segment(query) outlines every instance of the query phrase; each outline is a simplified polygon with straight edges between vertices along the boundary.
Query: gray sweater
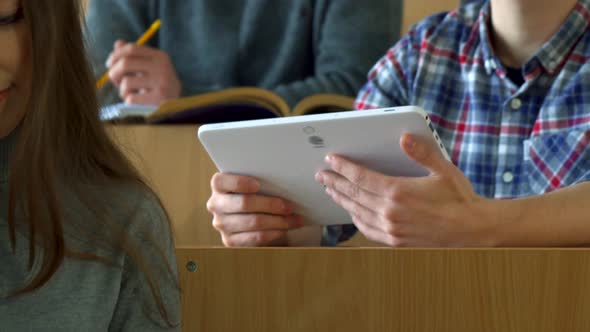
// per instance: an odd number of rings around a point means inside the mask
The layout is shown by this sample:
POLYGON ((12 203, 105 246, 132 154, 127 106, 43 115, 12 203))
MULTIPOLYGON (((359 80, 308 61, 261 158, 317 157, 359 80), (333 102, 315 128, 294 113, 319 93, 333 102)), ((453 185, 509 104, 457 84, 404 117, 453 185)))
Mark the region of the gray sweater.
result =
MULTIPOLYGON (((162 19, 163 25, 156 37, 148 45, 168 52, 183 85, 183 96, 238 86, 255 86, 272 90, 284 98, 291 107, 304 97, 319 93, 333 93, 354 96, 366 80, 366 73, 378 59, 399 37, 402 7, 400 0, 188 0, 95 0, 90 3, 87 19, 88 29, 87 35, 97 74, 105 71, 104 64, 116 38, 134 42, 158 17, 162 19)), ((115 90, 111 87, 102 103, 120 102, 115 90)))
MULTIPOLYGON (((22 230, 17 232, 17 250, 14 254, 10 247, 7 220, 7 180, 9 155, 14 145, 15 134, 0 140, 0 331, 179 331, 180 328, 163 328, 153 300, 141 273, 123 253, 105 249, 78 236, 69 236, 71 228, 66 227, 66 243, 69 248, 110 257, 118 266, 110 266, 97 262, 67 258, 52 279, 43 287, 32 293, 11 299, 6 298, 30 280, 31 274, 27 269, 28 249, 28 238, 22 230)), ((176 264, 173 245, 170 239, 170 231, 163 212, 152 197, 140 190, 121 186, 117 188, 102 188, 94 191, 109 200, 124 200, 132 213, 122 213, 123 209, 117 209, 118 203, 113 204, 113 221, 125 228, 127 232, 138 244, 143 253, 150 255, 150 262, 156 267, 162 264, 156 253, 156 245, 164 249, 166 258, 170 261, 176 275, 176 264)), ((69 197, 65 215, 76 220, 73 224, 98 236, 108 236, 89 212, 75 198, 69 197)), ((161 277, 159 287, 173 319, 178 322, 180 314, 179 294, 173 279, 161 277)), ((38 260, 34 265, 34 272, 38 267, 38 260)))

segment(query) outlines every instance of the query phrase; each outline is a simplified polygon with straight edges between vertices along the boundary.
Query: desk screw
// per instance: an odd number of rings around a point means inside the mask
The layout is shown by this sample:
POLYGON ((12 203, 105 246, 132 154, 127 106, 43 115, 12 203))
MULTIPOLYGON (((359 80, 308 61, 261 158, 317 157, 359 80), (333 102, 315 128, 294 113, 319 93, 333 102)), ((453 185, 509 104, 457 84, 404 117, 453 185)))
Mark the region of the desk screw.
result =
POLYGON ((186 269, 190 272, 196 272, 197 268, 198 268, 197 264, 193 261, 189 261, 186 265, 186 269))

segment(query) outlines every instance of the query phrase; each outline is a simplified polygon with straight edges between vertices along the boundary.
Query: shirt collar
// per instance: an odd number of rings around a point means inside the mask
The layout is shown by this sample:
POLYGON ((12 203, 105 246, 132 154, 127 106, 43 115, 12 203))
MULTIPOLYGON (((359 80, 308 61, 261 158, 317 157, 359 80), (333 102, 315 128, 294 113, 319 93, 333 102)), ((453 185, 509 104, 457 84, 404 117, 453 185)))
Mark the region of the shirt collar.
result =
MULTIPOLYGON (((572 50, 579 40, 589 27, 590 17, 590 0, 579 0, 575 7, 568 16, 559 29, 557 33, 544 44, 525 66, 525 75, 536 70, 538 64, 551 75, 555 74, 563 66, 572 50)), ((502 67, 491 46, 490 27, 491 10, 489 0, 481 9, 478 20, 478 25, 482 47, 486 72, 490 74, 498 68, 502 67)))
POLYGON ((479 30, 480 38, 481 42, 485 68, 488 75, 495 71, 498 66, 498 61, 494 54, 493 50, 491 46, 491 40, 489 32, 489 26, 491 14, 491 9, 489 0, 487 1, 480 11, 478 20, 476 24, 479 30))

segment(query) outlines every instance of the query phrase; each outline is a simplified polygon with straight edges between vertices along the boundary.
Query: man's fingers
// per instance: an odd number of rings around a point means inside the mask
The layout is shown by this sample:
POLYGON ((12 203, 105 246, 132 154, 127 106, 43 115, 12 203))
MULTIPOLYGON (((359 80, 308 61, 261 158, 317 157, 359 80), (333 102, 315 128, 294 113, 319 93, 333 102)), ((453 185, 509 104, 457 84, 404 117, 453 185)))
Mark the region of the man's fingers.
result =
POLYGON ((128 95, 125 97, 124 102, 129 105, 152 105, 156 106, 159 105, 159 98, 153 94, 153 90, 149 89, 140 89, 137 93, 128 95))
POLYGON ((300 228, 304 226, 304 222, 302 217, 294 215, 286 216, 281 216, 262 214, 231 214, 216 216, 213 220, 213 227, 219 231, 227 234, 232 233, 255 232, 275 230, 284 231, 300 228))
POLYGON ((354 217, 353 222, 359 231, 368 239, 375 242, 381 243, 388 246, 392 247, 396 246, 396 242, 394 237, 390 236, 389 235, 374 227, 365 221, 360 219, 361 218, 354 217))
POLYGON ((120 39, 116 41, 115 40, 114 46, 114 50, 115 50, 119 49, 128 44, 125 40, 120 39))
POLYGON ((140 76, 125 76, 122 80, 119 87, 119 91, 121 99, 126 100, 130 95, 137 94, 141 92, 145 93, 151 89, 151 86, 149 86, 149 81, 144 78, 140 76))
POLYGON ((152 69, 152 65, 151 61, 144 58, 131 57, 127 57, 122 59, 113 65, 109 71, 109 77, 114 84, 118 87, 121 83, 122 79, 127 76, 137 76, 141 74, 145 78, 152 69))
POLYGON ((317 182, 342 194, 364 206, 373 206, 377 203, 383 201, 381 197, 363 188, 357 184, 353 183, 341 175, 334 172, 326 171, 321 171, 317 173, 315 178, 317 182))
POLYGON ((403 179, 384 175, 357 164, 343 157, 331 154, 326 157, 326 161, 335 173, 339 174, 360 188, 378 195, 382 195, 390 191, 394 181, 403 181, 403 179))
POLYGON ((133 43, 119 44, 115 43, 115 48, 107 60, 106 65, 109 69, 122 59, 129 57, 133 57, 144 58, 149 60, 157 56, 159 50, 146 46, 137 45, 133 43))
POLYGON ((211 179, 211 187, 214 192, 223 193, 231 193, 252 194, 257 193, 260 189, 260 184, 256 179, 249 177, 237 175, 222 173, 216 173, 211 179))
POLYGON ((271 246, 279 246, 287 244, 287 231, 282 231, 273 230, 269 231, 250 232, 231 234, 226 235, 222 234, 222 240, 225 246, 230 247, 248 247, 271 246))
POLYGON ((355 201, 344 194, 337 191, 331 188, 327 188, 326 192, 332 199, 335 202, 343 208, 348 211, 351 216, 361 219, 370 223, 378 223, 380 219, 379 215, 375 212, 355 201))
POLYGON ((222 214, 245 213, 261 213, 285 216, 293 214, 294 206, 281 198, 267 196, 248 194, 250 195, 236 194, 216 194, 214 193, 208 201, 207 206, 210 212, 222 214))
POLYGON ((435 145, 421 137, 409 134, 404 134, 400 140, 400 146, 409 157, 427 169, 434 174, 443 174, 447 172, 452 165, 443 155, 439 148, 435 145))

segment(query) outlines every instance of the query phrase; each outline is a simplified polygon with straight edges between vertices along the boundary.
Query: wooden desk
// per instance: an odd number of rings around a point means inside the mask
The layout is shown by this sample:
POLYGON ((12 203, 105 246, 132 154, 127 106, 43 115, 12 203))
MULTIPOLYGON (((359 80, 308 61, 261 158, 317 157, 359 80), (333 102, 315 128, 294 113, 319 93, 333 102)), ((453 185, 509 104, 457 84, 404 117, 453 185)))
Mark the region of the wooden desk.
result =
POLYGON ((438 249, 416 250, 362 249, 251 249, 179 248, 177 252, 183 292, 184 332, 201 331, 280 332, 301 331, 373 331, 476 332, 497 331, 501 332, 590 331, 590 250, 557 250, 529 249, 501 250, 444 250, 438 249), (191 267, 196 264, 196 272, 188 272, 187 265, 191 267))
POLYGON ((417 23, 426 17, 433 14, 446 11, 452 10, 459 7, 461 0, 407 0, 403 2, 402 35, 406 33, 412 24, 417 23))
MULTIPOLYGON (((210 187, 210 178, 216 172, 216 168, 197 138, 198 126, 164 126, 123 125, 108 127, 111 135, 126 154, 140 170, 144 176, 157 192, 170 216, 177 246, 222 246, 221 238, 211 225, 211 217, 206 208, 206 203, 211 194, 210 187)), ((346 245, 363 246, 377 246, 373 242, 366 240, 362 235, 358 235, 346 245)))

